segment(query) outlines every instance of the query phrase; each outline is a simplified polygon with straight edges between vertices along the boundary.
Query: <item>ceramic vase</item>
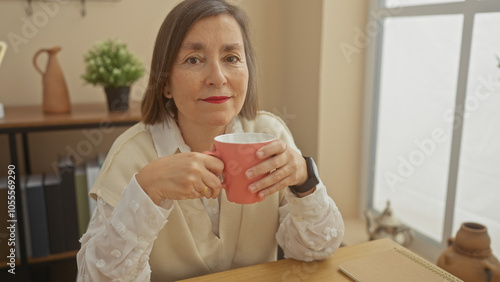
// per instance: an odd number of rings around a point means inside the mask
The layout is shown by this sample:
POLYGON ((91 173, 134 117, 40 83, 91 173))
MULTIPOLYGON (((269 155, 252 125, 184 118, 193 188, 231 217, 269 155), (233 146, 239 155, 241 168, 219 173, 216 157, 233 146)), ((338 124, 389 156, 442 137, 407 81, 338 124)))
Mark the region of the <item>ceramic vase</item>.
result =
POLYGON ((476 223, 468 222, 462 224, 454 239, 450 238, 448 242, 449 247, 442 253, 438 260, 437 265, 442 268, 461 279, 465 281, 483 281, 500 282, 500 263, 497 258, 493 255, 490 246, 490 238, 487 232, 487 228, 483 225, 476 223))
POLYGON ((108 110, 112 112, 119 112, 126 111, 128 110, 129 100, 130 87, 124 87, 110 88, 106 87, 105 90, 106 96, 107 98, 108 110))
POLYGON ((43 111, 47 114, 59 114, 68 113, 71 111, 71 107, 66 82, 60 65, 57 58, 57 53, 61 51, 61 47, 57 46, 50 49, 42 49, 35 53, 33 60, 34 68, 42 75, 43 89, 43 111), (49 55, 45 73, 38 67, 37 62, 38 56, 43 53, 47 53, 49 55))

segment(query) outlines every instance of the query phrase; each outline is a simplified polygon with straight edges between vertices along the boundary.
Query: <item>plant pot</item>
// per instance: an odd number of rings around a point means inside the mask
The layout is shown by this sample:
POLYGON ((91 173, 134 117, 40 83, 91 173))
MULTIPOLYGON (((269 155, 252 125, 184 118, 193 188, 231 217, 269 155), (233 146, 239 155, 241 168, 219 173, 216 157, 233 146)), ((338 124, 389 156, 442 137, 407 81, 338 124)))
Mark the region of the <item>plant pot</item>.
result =
POLYGON ((110 88, 106 87, 105 90, 108 106, 109 111, 114 112, 118 112, 127 111, 128 109, 129 103, 129 99, 130 87, 124 87, 110 88))
POLYGON ((479 223, 467 222, 462 224, 454 239, 451 237, 448 241, 449 246, 441 255, 437 263, 438 266, 446 270, 452 274, 466 281, 483 281, 487 282, 500 281, 500 263, 497 258, 493 255, 490 246, 490 238, 487 232, 487 228, 479 223))

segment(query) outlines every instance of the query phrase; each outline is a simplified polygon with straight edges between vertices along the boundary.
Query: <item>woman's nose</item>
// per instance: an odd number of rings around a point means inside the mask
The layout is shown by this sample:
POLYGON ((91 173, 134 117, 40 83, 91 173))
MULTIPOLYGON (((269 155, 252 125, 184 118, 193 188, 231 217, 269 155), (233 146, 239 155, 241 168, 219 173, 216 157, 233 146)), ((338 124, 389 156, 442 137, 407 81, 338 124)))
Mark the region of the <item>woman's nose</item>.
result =
POLYGON ((226 76, 224 72, 223 67, 220 62, 214 62, 209 65, 208 72, 206 80, 207 85, 210 86, 214 86, 218 88, 219 88, 226 84, 227 82, 226 76))

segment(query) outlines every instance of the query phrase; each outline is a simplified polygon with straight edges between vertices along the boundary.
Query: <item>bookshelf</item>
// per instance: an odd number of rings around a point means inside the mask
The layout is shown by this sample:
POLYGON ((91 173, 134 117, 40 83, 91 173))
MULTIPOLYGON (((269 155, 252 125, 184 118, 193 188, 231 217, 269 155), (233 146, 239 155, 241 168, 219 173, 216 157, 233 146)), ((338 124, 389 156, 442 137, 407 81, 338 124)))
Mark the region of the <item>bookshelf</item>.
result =
POLYGON ((37 258, 28 258, 28 264, 36 264, 45 263, 53 261, 57 261, 66 259, 70 259, 75 257, 78 251, 66 251, 68 252, 64 252, 50 255, 45 257, 37 258))
MULTIPOLYGON (((88 104, 80 104, 72 105, 71 113, 54 115, 45 115, 41 106, 37 105, 19 106, 5 106, 5 117, 0 119, 0 134, 4 134, 8 135, 8 152, 10 156, 10 165, 14 166, 13 170, 17 180, 21 174, 27 175, 31 174, 31 168, 29 146, 29 134, 35 132, 45 132, 65 130, 97 128, 104 128, 112 126, 130 126, 136 123, 140 120, 140 106, 137 104, 131 104, 128 111, 111 113, 107 109, 106 104, 94 103, 88 104), (24 171, 19 171, 19 165, 22 156, 24 167, 24 171), (19 152, 17 138, 20 135, 22 139, 19 152)), ((19 252, 19 257, 16 257, 16 276, 20 276, 24 277, 24 281, 29 281, 29 271, 31 267, 75 258, 77 251, 72 251, 55 254, 39 258, 28 258, 25 237, 25 232, 23 224, 23 210, 21 198, 21 189, 18 181, 15 182, 17 231, 19 252)), ((6 263, 5 258, 0 258, 2 270, 6 269, 6 263)))

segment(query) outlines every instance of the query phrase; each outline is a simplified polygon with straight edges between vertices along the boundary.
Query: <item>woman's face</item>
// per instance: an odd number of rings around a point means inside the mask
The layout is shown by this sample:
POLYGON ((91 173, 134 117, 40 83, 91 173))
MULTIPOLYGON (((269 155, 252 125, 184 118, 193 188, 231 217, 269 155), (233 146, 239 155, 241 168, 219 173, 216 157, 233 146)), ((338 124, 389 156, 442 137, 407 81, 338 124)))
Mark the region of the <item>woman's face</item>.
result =
POLYGON ((246 62, 243 38, 238 24, 234 18, 228 15, 220 15, 213 17, 209 17, 199 20, 190 30, 185 37, 173 66, 168 85, 165 88, 164 95, 168 98, 173 98, 178 109, 178 120, 180 125, 225 126, 239 113, 244 103, 248 85, 249 74, 246 62))

